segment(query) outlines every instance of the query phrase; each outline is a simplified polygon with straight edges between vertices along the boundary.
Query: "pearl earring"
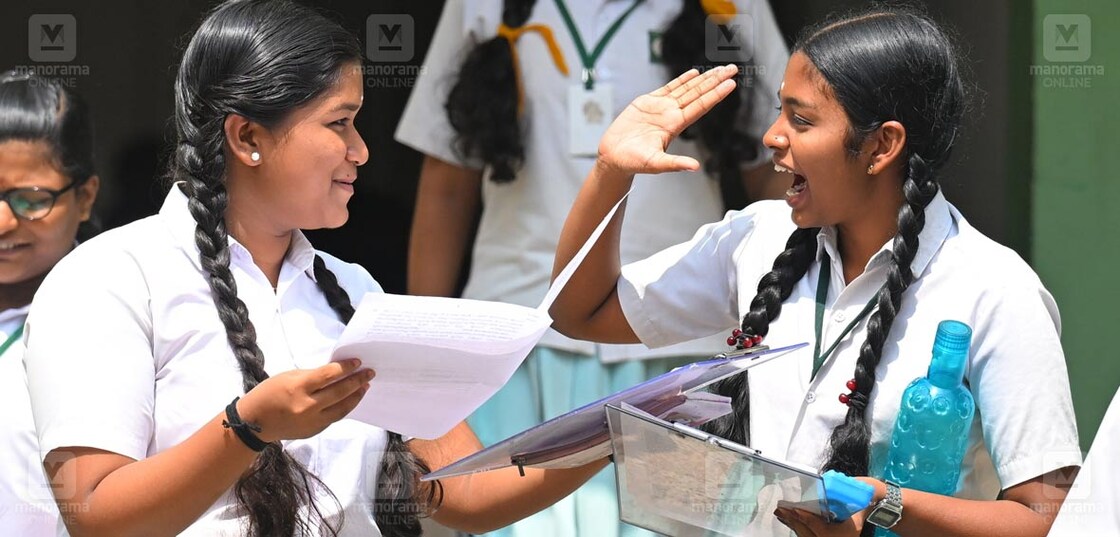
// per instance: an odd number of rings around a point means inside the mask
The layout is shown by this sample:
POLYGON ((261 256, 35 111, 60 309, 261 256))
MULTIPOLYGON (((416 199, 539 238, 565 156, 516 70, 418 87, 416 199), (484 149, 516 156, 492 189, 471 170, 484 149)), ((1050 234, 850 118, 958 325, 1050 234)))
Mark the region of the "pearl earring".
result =
POLYGON ((872 175, 874 172, 874 164, 870 164, 867 169, 867 173, 868 175, 872 175))
POLYGON ((250 157, 253 162, 259 162, 261 157, 259 152, 255 151, 251 153, 250 157))

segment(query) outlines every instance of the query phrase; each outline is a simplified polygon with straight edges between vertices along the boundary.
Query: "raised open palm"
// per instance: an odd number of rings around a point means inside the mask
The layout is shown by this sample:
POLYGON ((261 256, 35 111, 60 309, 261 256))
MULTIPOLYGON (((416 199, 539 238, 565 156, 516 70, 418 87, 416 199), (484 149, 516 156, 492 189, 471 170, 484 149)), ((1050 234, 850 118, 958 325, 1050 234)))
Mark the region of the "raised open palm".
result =
POLYGON ((699 169, 699 164, 694 158, 666 154, 666 150, 673 139, 733 91, 735 84, 731 78, 738 72, 734 64, 712 69, 702 74, 692 69, 658 89, 633 100, 610 125, 600 141, 599 156, 600 163, 618 171, 629 173, 656 173, 699 169))

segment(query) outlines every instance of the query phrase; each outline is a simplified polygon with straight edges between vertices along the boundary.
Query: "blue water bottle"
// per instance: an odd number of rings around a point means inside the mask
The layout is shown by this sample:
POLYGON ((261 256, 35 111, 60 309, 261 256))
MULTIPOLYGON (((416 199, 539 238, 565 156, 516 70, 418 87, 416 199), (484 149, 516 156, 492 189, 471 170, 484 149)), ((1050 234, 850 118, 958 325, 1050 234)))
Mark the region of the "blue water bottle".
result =
MULTIPOLYGON (((956 491, 975 407, 973 397, 963 381, 970 346, 972 331, 968 325, 957 321, 947 320, 939 323, 932 352, 932 359, 926 376, 914 380, 903 393, 900 409, 892 435, 883 478, 902 487, 950 496, 956 491)), ((876 536, 895 536, 893 532, 877 528, 876 536)))

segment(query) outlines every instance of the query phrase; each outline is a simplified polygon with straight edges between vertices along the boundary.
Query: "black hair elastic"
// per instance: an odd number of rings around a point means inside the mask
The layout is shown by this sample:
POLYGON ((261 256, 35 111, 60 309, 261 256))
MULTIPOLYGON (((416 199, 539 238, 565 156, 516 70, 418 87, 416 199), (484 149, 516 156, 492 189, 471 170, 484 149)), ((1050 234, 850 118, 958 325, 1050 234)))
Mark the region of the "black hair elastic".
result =
POLYGON ((237 411, 236 404, 240 398, 236 396, 233 401, 226 407, 225 411, 227 419, 222 421, 222 427, 232 429, 236 436, 248 447, 256 452, 261 452, 269 445, 254 434, 261 431, 261 427, 255 424, 242 421, 237 411))

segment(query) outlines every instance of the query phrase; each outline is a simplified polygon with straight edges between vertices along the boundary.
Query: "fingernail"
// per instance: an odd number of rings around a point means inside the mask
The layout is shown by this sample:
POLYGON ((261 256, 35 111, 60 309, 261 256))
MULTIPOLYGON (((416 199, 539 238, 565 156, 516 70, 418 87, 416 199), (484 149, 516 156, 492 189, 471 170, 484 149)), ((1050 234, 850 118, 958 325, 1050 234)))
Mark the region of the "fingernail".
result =
POLYGON ((365 375, 367 381, 373 379, 375 376, 375 372, 372 370, 366 370, 365 375))
POLYGON ((350 361, 349 359, 349 364, 353 367, 357 367, 361 365, 361 360, 359 359, 351 359, 350 361))

